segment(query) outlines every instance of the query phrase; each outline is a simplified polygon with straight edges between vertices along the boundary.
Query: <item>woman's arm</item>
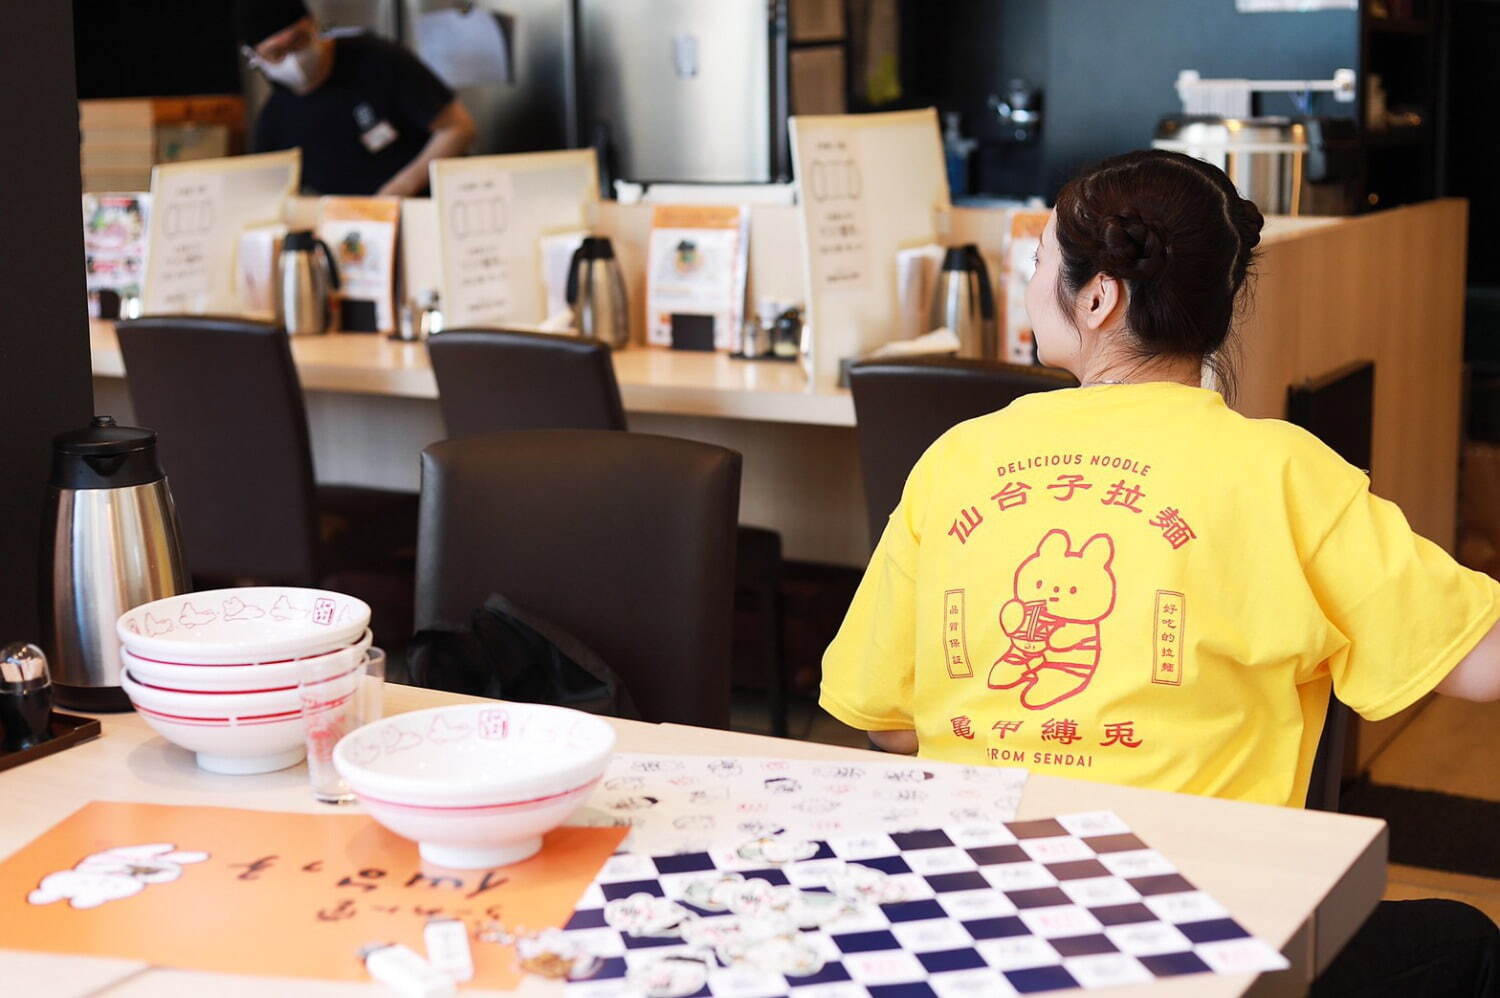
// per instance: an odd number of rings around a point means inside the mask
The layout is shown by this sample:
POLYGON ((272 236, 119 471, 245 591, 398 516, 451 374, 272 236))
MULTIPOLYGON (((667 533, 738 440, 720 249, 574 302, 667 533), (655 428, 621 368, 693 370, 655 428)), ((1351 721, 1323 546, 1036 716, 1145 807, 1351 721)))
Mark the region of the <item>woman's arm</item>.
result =
POLYGON ((918 741, 914 730, 867 731, 867 733, 872 743, 878 748, 886 752, 896 754, 915 755, 918 750, 918 741))
POLYGON ((1500 700, 1500 624, 1496 624, 1480 641, 1436 687, 1436 692, 1452 697, 1474 701, 1485 702, 1500 700))

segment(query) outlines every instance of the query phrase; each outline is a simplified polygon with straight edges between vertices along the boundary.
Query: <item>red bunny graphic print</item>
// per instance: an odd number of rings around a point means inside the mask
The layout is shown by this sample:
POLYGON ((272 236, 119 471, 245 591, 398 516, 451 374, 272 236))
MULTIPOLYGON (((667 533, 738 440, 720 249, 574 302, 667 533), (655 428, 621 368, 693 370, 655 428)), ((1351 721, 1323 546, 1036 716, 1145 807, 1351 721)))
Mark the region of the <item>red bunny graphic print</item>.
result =
POLYGON ((1115 546, 1109 534, 1094 534, 1076 551, 1066 530, 1052 529, 1042 539, 1034 552, 1020 563, 1014 578, 1014 596, 1000 609, 999 624, 1011 642, 1006 652, 992 665, 987 684, 992 689, 1021 688, 1020 701, 1027 709, 1042 710, 1083 691, 1092 679, 1100 659, 1100 623, 1114 610, 1117 584, 1111 569, 1115 546))

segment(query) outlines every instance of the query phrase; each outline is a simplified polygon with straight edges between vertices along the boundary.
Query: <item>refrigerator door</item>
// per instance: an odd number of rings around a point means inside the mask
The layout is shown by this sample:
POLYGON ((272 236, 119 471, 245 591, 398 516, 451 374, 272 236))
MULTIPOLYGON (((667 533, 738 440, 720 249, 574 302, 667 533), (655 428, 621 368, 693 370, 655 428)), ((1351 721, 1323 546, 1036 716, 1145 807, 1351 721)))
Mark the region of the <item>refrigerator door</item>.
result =
POLYGON ((591 144, 603 128, 617 178, 635 181, 762 183, 774 178, 772 131, 776 102, 771 11, 779 5, 758 0, 579 0, 581 141, 591 144))

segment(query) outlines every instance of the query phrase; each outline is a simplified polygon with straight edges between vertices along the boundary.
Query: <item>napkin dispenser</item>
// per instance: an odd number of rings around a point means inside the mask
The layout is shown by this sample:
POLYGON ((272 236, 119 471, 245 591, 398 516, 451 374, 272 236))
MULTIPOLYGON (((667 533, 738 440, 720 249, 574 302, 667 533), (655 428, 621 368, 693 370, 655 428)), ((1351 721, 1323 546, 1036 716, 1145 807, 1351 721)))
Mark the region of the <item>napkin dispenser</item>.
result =
POLYGON ((119 643, 115 628, 119 616, 136 606, 190 589, 173 502, 157 456, 154 430, 119 426, 109 416, 99 416, 86 428, 54 437, 50 481, 46 492, 41 564, 45 644, 50 655, 55 698, 61 705, 88 711, 129 710, 131 705, 120 688, 119 643))

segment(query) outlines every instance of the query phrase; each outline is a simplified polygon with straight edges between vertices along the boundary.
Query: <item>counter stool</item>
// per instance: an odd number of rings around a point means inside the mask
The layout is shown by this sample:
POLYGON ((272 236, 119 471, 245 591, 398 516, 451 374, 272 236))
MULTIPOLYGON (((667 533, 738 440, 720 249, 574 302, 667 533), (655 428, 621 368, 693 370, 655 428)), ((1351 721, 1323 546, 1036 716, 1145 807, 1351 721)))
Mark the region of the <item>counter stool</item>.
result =
POLYGON ((286 333, 276 325, 227 317, 162 315, 121 322, 117 330, 136 422, 158 431, 160 453, 176 505, 187 563, 197 585, 283 584, 337 588, 371 601, 377 640, 388 646, 404 644, 409 632, 418 496, 356 486, 316 484, 304 399, 286 333))
POLYGON ((741 459, 737 452, 701 443, 653 435, 587 430, 536 430, 481 434, 434 443, 423 452, 415 626, 424 629, 464 622, 492 594, 498 594, 567 630, 595 652, 622 678, 644 720, 724 728, 729 721, 734 532, 738 511, 741 459))
MULTIPOLYGON (((439 389, 439 401, 448 435, 453 438, 494 431, 554 428, 626 431, 627 423, 609 346, 598 340, 497 329, 466 329, 445 332, 428 340, 429 354, 439 389)), ((781 535, 763 528, 741 525, 736 536, 736 587, 741 596, 753 601, 761 622, 762 667, 766 676, 773 733, 783 738, 787 733, 787 678, 783 646, 781 535)))
MULTIPOLYGON (((1374 381, 1375 367, 1372 361, 1357 361, 1288 389, 1286 408, 1286 420, 1310 432, 1349 463, 1369 473, 1371 467, 1374 381)), ((1316 751, 1305 806, 1309 809, 1339 811, 1342 786, 1346 776, 1346 757, 1352 741, 1353 712, 1330 691, 1327 713, 1316 751)))
POLYGON ((889 517, 898 504, 909 473, 922 454, 939 437, 957 423, 998 410, 1024 394, 1077 386, 1071 375, 1051 369, 945 356, 894 361, 867 361, 850 367, 850 381, 856 416, 856 431, 865 491, 872 549, 877 544, 889 517))

